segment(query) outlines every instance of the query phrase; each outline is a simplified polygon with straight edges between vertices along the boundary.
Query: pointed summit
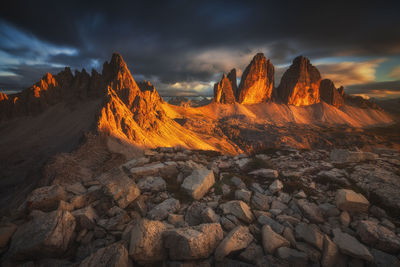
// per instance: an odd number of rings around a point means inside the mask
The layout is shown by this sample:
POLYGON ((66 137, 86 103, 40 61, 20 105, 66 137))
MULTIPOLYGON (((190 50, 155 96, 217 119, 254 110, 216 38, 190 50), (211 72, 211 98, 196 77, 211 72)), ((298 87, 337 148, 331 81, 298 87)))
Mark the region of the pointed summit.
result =
POLYGON ((320 98, 325 102, 338 108, 344 104, 343 92, 343 88, 336 89, 334 84, 331 80, 327 79, 325 79, 321 81, 319 90, 320 92, 320 98))
POLYGON ((308 58, 301 56, 299 56, 294 59, 292 64, 289 68, 283 75, 279 86, 277 90, 278 97, 286 104, 298 106, 315 104, 320 101, 319 91, 319 87, 321 79, 318 69, 311 64, 308 58))
POLYGON ((274 67, 269 60, 266 59, 263 53, 259 53, 254 56, 251 62, 246 68, 242 76, 239 87, 237 95, 238 95, 238 102, 245 104, 249 104, 260 103, 267 101, 271 99, 271 95, 274 85, 274 67))
POLYGON ((227 77, 230 81, 232 86, 233 94, 234 92, 235 99, 237 99, 238 95, 237 78, 236 69, 234 68, 228 73, 227 77))
POLYGON ((235 102, 235 95, 233 89, 232 82, 224 73, 220 81, 214 85, 214 97, 213 101, 217 103, 228 104, 236 103, 235 102))

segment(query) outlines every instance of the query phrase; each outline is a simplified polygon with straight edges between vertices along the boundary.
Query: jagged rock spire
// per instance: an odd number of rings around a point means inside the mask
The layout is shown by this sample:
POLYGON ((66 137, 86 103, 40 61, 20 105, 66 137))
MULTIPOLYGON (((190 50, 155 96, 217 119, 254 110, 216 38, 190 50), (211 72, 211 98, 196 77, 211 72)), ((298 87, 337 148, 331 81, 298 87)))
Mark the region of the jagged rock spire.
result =
POLYGON ((338 108, 344 104, 344 100, 343 96, 344 92, 343 91, 343 87, 336 89, 333 82, 329 79, 325 79, 321 81, 319 89, 320 96, 321 100, 325 101, 325 102, 338 108))
POLYGON ((251 62, 246 68, 242 76, 239 87, 237 95, 238 102, 245 104, 249 104, 260 103, 265 102, 271 99, 271 94, 274 87, 274 67, 270 61, 266 59, 263 53, 259 53, 254 56, 251 62))
POLYGON ((235 102, 235 96, 231 80, 224 74, 223 75, 220 81, 214 85, 214 97, 213 101, 217 103, 228 104, 236 103, 235 102))
POLYGON ((292 64, 282 77, 281 82, 277 90, 278 96, 282 102, 286 104, 300 106, 305 105, 309 105, 317 103, 320 101, 319 91, 319 87, 321 79, 321 76, 317 68, 313 66, 310 62, 308 58, 300 56, 294 59, 292 64))

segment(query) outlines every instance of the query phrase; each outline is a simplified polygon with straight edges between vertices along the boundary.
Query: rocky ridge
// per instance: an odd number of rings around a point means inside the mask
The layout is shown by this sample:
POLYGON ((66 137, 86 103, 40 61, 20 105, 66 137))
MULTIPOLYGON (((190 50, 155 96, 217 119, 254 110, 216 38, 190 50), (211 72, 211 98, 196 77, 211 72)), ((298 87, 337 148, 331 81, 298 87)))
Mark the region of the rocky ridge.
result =
POLYGON ((398 169, 400 165, 399 151, 377 148, 370 152, 343 150, 297 150, 289 147, 264 154, 228 156, 213 152, 166 148, 145 151, 143 157, 135 158, 93 178, 62 185, 54 184, 35 189, 12 217, 2 217, 0 227, 1 262, 4 267, 25 264, 36 266, 144 266, 164 264, 170 266, 307 266, 314 264, 325 266, 345 265, 384 266, 399 266, 400 240, 400 224, 398 211, 400 207, 400 199, 396 198, 400 189, 398 169), (375 171, 369 176, 364 175, 371 172, 372 167, 375 171))

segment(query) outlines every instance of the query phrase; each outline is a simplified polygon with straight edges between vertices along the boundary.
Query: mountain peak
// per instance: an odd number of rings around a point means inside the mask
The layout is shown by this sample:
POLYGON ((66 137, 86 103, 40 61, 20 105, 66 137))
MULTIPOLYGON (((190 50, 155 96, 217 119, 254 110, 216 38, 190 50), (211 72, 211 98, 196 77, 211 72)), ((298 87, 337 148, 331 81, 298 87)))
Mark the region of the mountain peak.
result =
POLYGON ((280 99, 286 104, 298 106, 315 104, 320 101, 319 91, 319 87, 321 79, 321 76, 317 68, 311 64, 309 59, 303 56, 299 56, 294 59, 292 64, 289 68, 283 75, 279 86, 277 90, 277 93, 280 99))
POLYGON ((238 102, 245 104, 249 104, 260 103, 267 101, 271 99, 271 95, 274 85, 274 67, 269 60, 266 59, 263 53, 257 53, 253 58, 250 64, 248 65, 243 73, 240 83, 237 95, 238 95, 238 102))

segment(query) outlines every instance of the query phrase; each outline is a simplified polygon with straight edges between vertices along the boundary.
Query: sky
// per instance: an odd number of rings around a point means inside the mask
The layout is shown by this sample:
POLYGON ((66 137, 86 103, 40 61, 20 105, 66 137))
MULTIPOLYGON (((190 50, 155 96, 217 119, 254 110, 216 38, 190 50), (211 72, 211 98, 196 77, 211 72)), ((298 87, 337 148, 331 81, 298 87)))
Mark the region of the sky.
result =
POLYGON ((191 1, 187 0, 139 1, 25 1, 13 0, 2 4, 0 11, 0 91, 17 91, 28 87, 39 80, 46 72, 56 73, 69 65, 73 70, 90 69, 101 71, 103 63, 111 58, 112 52, 118 52, 123 56, 136 81, 149 80, 154 84, 161 95, 210 95, 215 82, 232 68, 236 68, 239 77, 256 53, 263 52, 275 66, 275 86, 279 85, 281 76, 297 55, 307 56, 320 71, 323 78, 331 78, 337 87, 343 85, 347 93, 377 98, 391 98, 400 97, 400 1, 259 1, 255 0, 241 1, 191 1))

